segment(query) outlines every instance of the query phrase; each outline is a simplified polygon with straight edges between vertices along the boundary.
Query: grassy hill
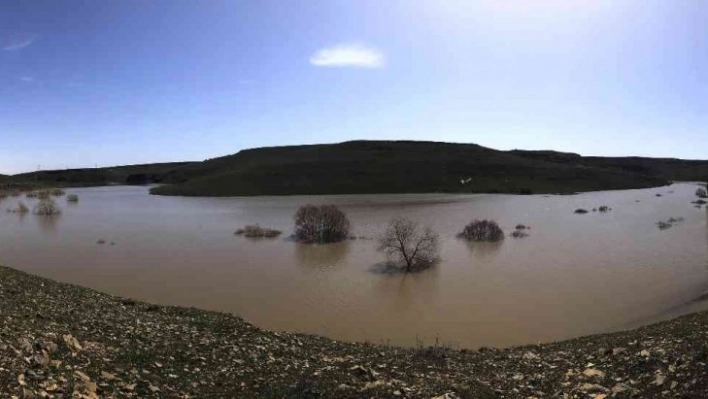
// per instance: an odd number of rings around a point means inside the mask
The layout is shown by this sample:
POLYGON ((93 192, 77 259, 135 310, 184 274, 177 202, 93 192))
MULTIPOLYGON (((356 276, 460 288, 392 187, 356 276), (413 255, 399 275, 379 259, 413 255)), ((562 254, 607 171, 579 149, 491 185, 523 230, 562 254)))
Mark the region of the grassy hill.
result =
POLYGON ((580 164, 599 167, 612 170, 655 177, 666 180, 683 181, 704 181, 708 176, 708 161, 702 160, 686 160, 670 158, 619 157, 582 157, 578 154, 547 151, 530 151, 514 150, 509 153, 528 158, 549 161, 566 164, 580 164))
POLYGON ((118 166, 116 167, 73 169, 42 171, 20 174, 9 177, 6 181, 17 183, 28 183, 40 186, 46 185, 55 186, 92 186, 161 183, 176 183, 184 181, 173 176, 173 172, 182 167, 190 164, 190 162, 178 162, 174 163, 162 163, 138 165, 118 166))
POLYGON ((11 176, 5 181, 60 186, 80 186, 126 184, 163 184, 151 190, 153 194, 196 196, 240 196, 265 195, 446 192, 455 193, 500 192, 509 193, 563 193, 599 190, 639 188, 664 185, 673 180, 706 180, 708 176, 708 161, 690 161, 677 159, 584 157, 577 154, 551 151, 500 151, 472 144, 404 141, 352 141, 335 144, 307 145, 247 149, 235 154, 203 161, 138 165, 105 168, 44 171, 11 176))
POLYGON ((485 192, 532 193, 567 192, 646 187, 666 184, 669 179, 595 164, 585 164, 582 157, 548 152, 503 152, 471 144, 400 141, 354 141, 335 144, 277 147, 244 150, 236 154, 186 166, 177 172, 186 180, 182 183, 157 187, 151 192, 161 195, 212 196, 261 195, 448 192, 455 193, 485 192), (560 155, 562 160, 555 159, 551 154, 560 155))

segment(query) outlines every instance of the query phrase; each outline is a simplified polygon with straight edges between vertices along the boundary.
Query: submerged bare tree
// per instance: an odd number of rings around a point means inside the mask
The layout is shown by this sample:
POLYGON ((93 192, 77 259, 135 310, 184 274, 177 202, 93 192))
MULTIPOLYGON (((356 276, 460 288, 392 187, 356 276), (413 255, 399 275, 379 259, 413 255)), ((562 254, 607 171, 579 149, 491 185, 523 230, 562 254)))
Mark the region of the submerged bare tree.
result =
POLYGON ((395 218, 390 221, 385 233, 380 237, 378 249, 386 254, 390 261, 397 267, 402 268, 407 272, 412 272, 424 269, 432 265, 438 259, 439 253, 439 235, 429 227, 421 227, 416 223, 408 219, 402 218, 395 218))
POLYGON ((329 243, 341 241, 349 237, 350 223, 345 213, 333 205, 323 205, 319 206, 311 205, 300 206, 295 215, 295 228, 294 237, 299 241, 311 243, 329 243))

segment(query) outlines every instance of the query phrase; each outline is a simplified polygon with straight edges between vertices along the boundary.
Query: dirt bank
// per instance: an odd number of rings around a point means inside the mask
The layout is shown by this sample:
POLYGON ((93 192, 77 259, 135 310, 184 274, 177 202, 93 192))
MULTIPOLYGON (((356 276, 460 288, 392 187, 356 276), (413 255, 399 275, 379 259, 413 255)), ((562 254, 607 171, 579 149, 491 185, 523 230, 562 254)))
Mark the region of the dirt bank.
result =
POLYGON ((669 397, 700 398, 708 395, 708 313, 703 312, 626 332, 586 337, 557 343, 497 350, 462 351, 437 347, 412 349, 365 344, 343 343, 319 336, 265 331, 231 315, 186 308, 157 306, 104 294, 85 288, 56 282, 0 266, 0 397, 46 397, 63 398, 132 397, 253 398, 257 397, 338 398, 404 397, 415 398, 569 397, 586 398, 627 397, 669 397))

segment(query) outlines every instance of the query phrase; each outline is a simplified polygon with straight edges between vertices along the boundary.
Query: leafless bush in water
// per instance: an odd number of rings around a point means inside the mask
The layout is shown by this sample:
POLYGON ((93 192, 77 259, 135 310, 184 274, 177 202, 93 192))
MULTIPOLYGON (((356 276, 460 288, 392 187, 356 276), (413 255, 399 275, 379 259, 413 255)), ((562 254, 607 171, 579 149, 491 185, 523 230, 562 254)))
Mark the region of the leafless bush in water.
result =
POLYGON ((9 209, 8 208, 8 212, 20 214, 25 214, 29 212, 29 208, 22 202, 20 201, 15 208, 9 209))
POLYGON ((329 243, 341 241, 349 237, 350 223, 345 213, 333 205, 325 205, 317 206, 308 204, 299 208, 294 217, 295 221, 295 225, 294 238, 299 241, 310 243, 329 243))
POLYGON ((430 227, 422 227, 410 220, 403 218, 395 218, 390 221, 386 230, 379 239, 379 251, 384 252, 393 266, 401 268, 406 272, 413 272, 422 270, 427 268, 434 264, 438 259, 439 255, 439 235, 433 231, 430 227))
POLYGON ((57 215, 61 213, 61 211, 54 200, 50 198, 45 198, 40 200, 36 207, 34 209, 34 214, 42 216, 52 216, 57 215))
POLYGON ((457 235, 461 238, 472 241, 481 241, 494 242, 504 239, 504 232, 494 220, 475 220, 466 225, 462 232, 457 235))

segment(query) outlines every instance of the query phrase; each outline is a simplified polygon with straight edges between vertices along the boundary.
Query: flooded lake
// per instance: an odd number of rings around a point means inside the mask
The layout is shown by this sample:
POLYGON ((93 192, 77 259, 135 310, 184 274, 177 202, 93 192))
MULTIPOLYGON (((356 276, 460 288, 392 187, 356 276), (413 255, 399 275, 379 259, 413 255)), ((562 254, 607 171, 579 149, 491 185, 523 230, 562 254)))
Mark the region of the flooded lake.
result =
MULTIPOLYGON (((498 346, 543 342, 627 328, 707 307, 700 299, 708 290, 708 230, 705 210, 692 206, 696 185, 687 183, 653 189, 590 193, 568 196, 458 195, 382 195, 227 198, 150 197, 147 187, 107 187, 66 190, 79 195, 79 204, 67 204, 65 196, 57 200, 64 212, 57 218, 5 213, 4 209, 16 206, 16 198, 0 199, 0 264, 113 294, 164 304, 191 306, 237 314, 260 327, 320 334, 337 339, 413 345, 418 341, 441 342, 461 347, 498 346), (392 216, 404 216, 432 226, 441 236, 441 262, 433 269, 412 275, 379 275, 369 270, 385 258, 376 251, 376 238, 392 216), (335 203, 349 215, 355 236, 366 238, 328 245, 297 244, 286 238, 293 230, 292 217, 298 206, 309 203, 335 203), (508 237, 499 244, 470 244, 454 237, 471 219, 495 218, 504 229, 508 237), (285 231, 281 238, 255 240, 233 235, 236 229, 252 222, 285 231), (519 222, 531 226, 529 237, 518 240, 508 236, 519 222), (656 222, 674 217, 685 219, 668 230, 658 230, 656 222), (607 204, 613 211, 574 215, 575 208, 596 208, 607 204)), ((35 202, 22 198, 31 207, 35 202)))

